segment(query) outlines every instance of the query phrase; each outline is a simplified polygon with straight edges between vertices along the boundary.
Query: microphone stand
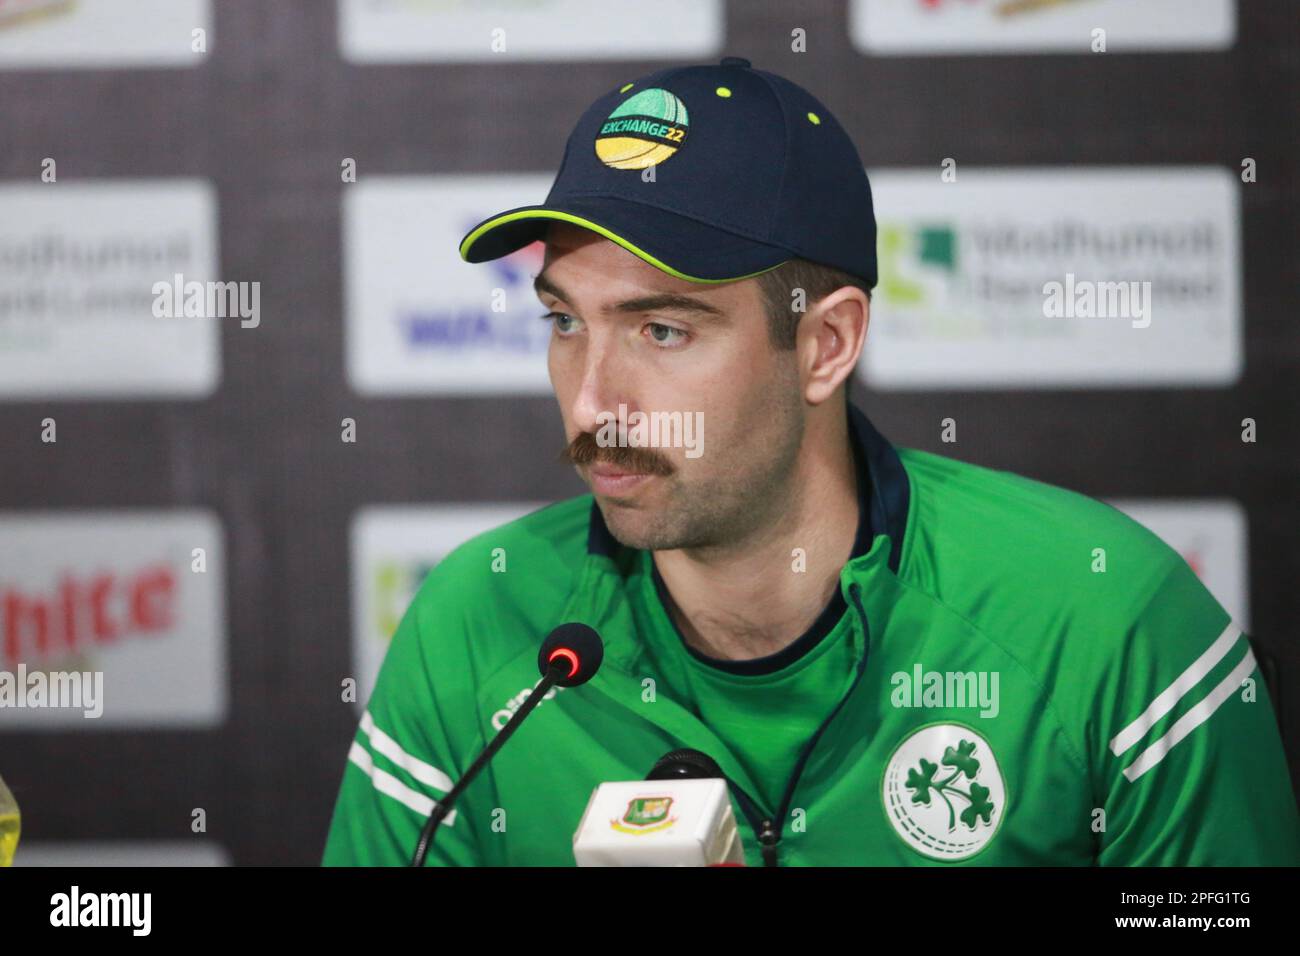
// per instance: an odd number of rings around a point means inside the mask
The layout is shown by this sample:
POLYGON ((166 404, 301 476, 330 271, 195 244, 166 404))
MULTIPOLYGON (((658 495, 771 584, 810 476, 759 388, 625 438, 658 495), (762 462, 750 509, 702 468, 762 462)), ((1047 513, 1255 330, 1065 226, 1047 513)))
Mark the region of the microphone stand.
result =
POLYGON ((539 683, 479 756, 442 800, 434 800, 434 806, 422 830, 410 867, 422 867, 438 826, 451 810, 454 803, 461 793, 509 738, 523 720, 537 705, 548 690, 567 674, 570 662, 558 659, 551 662, 539 683))

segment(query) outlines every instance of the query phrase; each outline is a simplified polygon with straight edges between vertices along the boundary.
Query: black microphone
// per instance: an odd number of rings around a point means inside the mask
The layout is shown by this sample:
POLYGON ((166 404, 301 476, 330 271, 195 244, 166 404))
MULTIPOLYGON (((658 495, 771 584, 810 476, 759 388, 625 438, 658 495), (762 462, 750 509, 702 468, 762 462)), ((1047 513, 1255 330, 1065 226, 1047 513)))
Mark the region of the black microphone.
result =
POLYGON ((571 687, 586 683, 596 672, 603 661, 603 642, 595 630, 582 623, 572 622, 558 626, 547 637, 539 650, 538 663, 542 679, 461 778, 442 800, 434 800, 434 806, 423 828, 411 863, 413 867, 422 867, 440 823, 450 812, 456 799, 510 737, 522 721, 536 706, 552 686, 571 687))
MULTIPOLYGON (((573 622, 560 625, 547 636, 539 650, 538 661, 539 670, 545 678, 554 665, 563 664, 569 673, 554 678, 554 683, 564 687, 577 686, 591 679, 603 661, 603 641, 594 629, 582 623, 573 622)), ((520 709, 527 706, 527 701, 520 709)))
POLYGON ((697 750, 687 748, 672 751, 666 754, 657 761, 647 776, 646 780, 692 779, 710 779, 714 778, 727 779, 720 767, 713 758, 697 750))
MULTIPOLYGON (((684 748, 669 752, 659 759, 647 776, 646 780, 707 779, 721 779, 726 783, 729 793, 732 789, 731 781, 712 757, 698 750, 684 748)), ((719 866, 744 865, 742 863, 718 863, 710 865, 719 866)), ((739 841, 738 830, 735 839, 739 841)))

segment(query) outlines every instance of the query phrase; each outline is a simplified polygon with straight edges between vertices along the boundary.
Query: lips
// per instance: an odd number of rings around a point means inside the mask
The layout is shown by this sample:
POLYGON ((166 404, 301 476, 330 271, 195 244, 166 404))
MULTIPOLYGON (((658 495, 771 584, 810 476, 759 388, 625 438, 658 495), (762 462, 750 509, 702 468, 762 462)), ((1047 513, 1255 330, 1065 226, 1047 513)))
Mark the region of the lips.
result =
POLYGON ((613 496, 626 495, 654 476, 644 473, 628 471, 606 463, 597 462, 587 466, 594 493, 613 496))
POLYGON ((639 475, 645 474, 644 473, 601 462, 597 462, 589 465, 589 469, 593 475, 611 478, 639 475))

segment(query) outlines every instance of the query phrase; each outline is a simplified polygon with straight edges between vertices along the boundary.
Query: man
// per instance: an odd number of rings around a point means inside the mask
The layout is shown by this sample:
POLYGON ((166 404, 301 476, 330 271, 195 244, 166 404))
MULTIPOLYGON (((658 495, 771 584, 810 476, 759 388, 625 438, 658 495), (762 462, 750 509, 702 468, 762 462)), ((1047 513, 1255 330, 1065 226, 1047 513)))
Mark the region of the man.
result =
POLYGON ((1087 497, 1013 475, 891 445, 845 397, 868 331, 870 290, 877 280, 871 193, 854 145, 826 108, 800 87, 733 57, 718 65, 666 70, 606 92, 578 122, 547 203, 494 215, 464 237, 461 256, 479 263, 543 238, 546 258, 534 285, 553 327, 548 363, 573 461, 593 491, 477 537, 448 556, 425 580, 397 631, 350 753, 324 857, 326 864, 405 864, 433 801, 449 790, 537 681, 537 644, 558 623, 581 620, 604 636, 605 661, 590 683, 549 694, 442 823, 428 861, 440 865, 572 865, 572 836, 592 789, 602 781, 641 779, 666 751, 692 747, 716 759, 729 781, 749 865, 1295 864, 1300 830, 1275 718, 1247 639, 1174 550, 1115 509, 1087 497), (647 415, 703 426, 694 443, 627 441, 647 415))

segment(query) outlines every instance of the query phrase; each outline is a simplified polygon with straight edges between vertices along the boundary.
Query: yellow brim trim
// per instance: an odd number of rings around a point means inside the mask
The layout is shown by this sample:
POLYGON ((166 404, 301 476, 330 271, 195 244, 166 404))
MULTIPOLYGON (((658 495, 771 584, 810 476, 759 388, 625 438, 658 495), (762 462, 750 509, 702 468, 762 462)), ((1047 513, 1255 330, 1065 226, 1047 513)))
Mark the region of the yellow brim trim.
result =
POLYGON ((669 266, 629 241, 597 223, 569 213, 550 210, 524 210, 501 215, 485 222, 465 237, 459 248, 460 257, 466 260, 469 249, 483 234, 503 224, 519 220, 540 218, 564 221, 581 226, 602 235, 653 266, 668 274, 691 282, 712 284, 736 281, 771 271, 782 263, 741 276, 721 279, 706 279, 688 275, 669 266))

